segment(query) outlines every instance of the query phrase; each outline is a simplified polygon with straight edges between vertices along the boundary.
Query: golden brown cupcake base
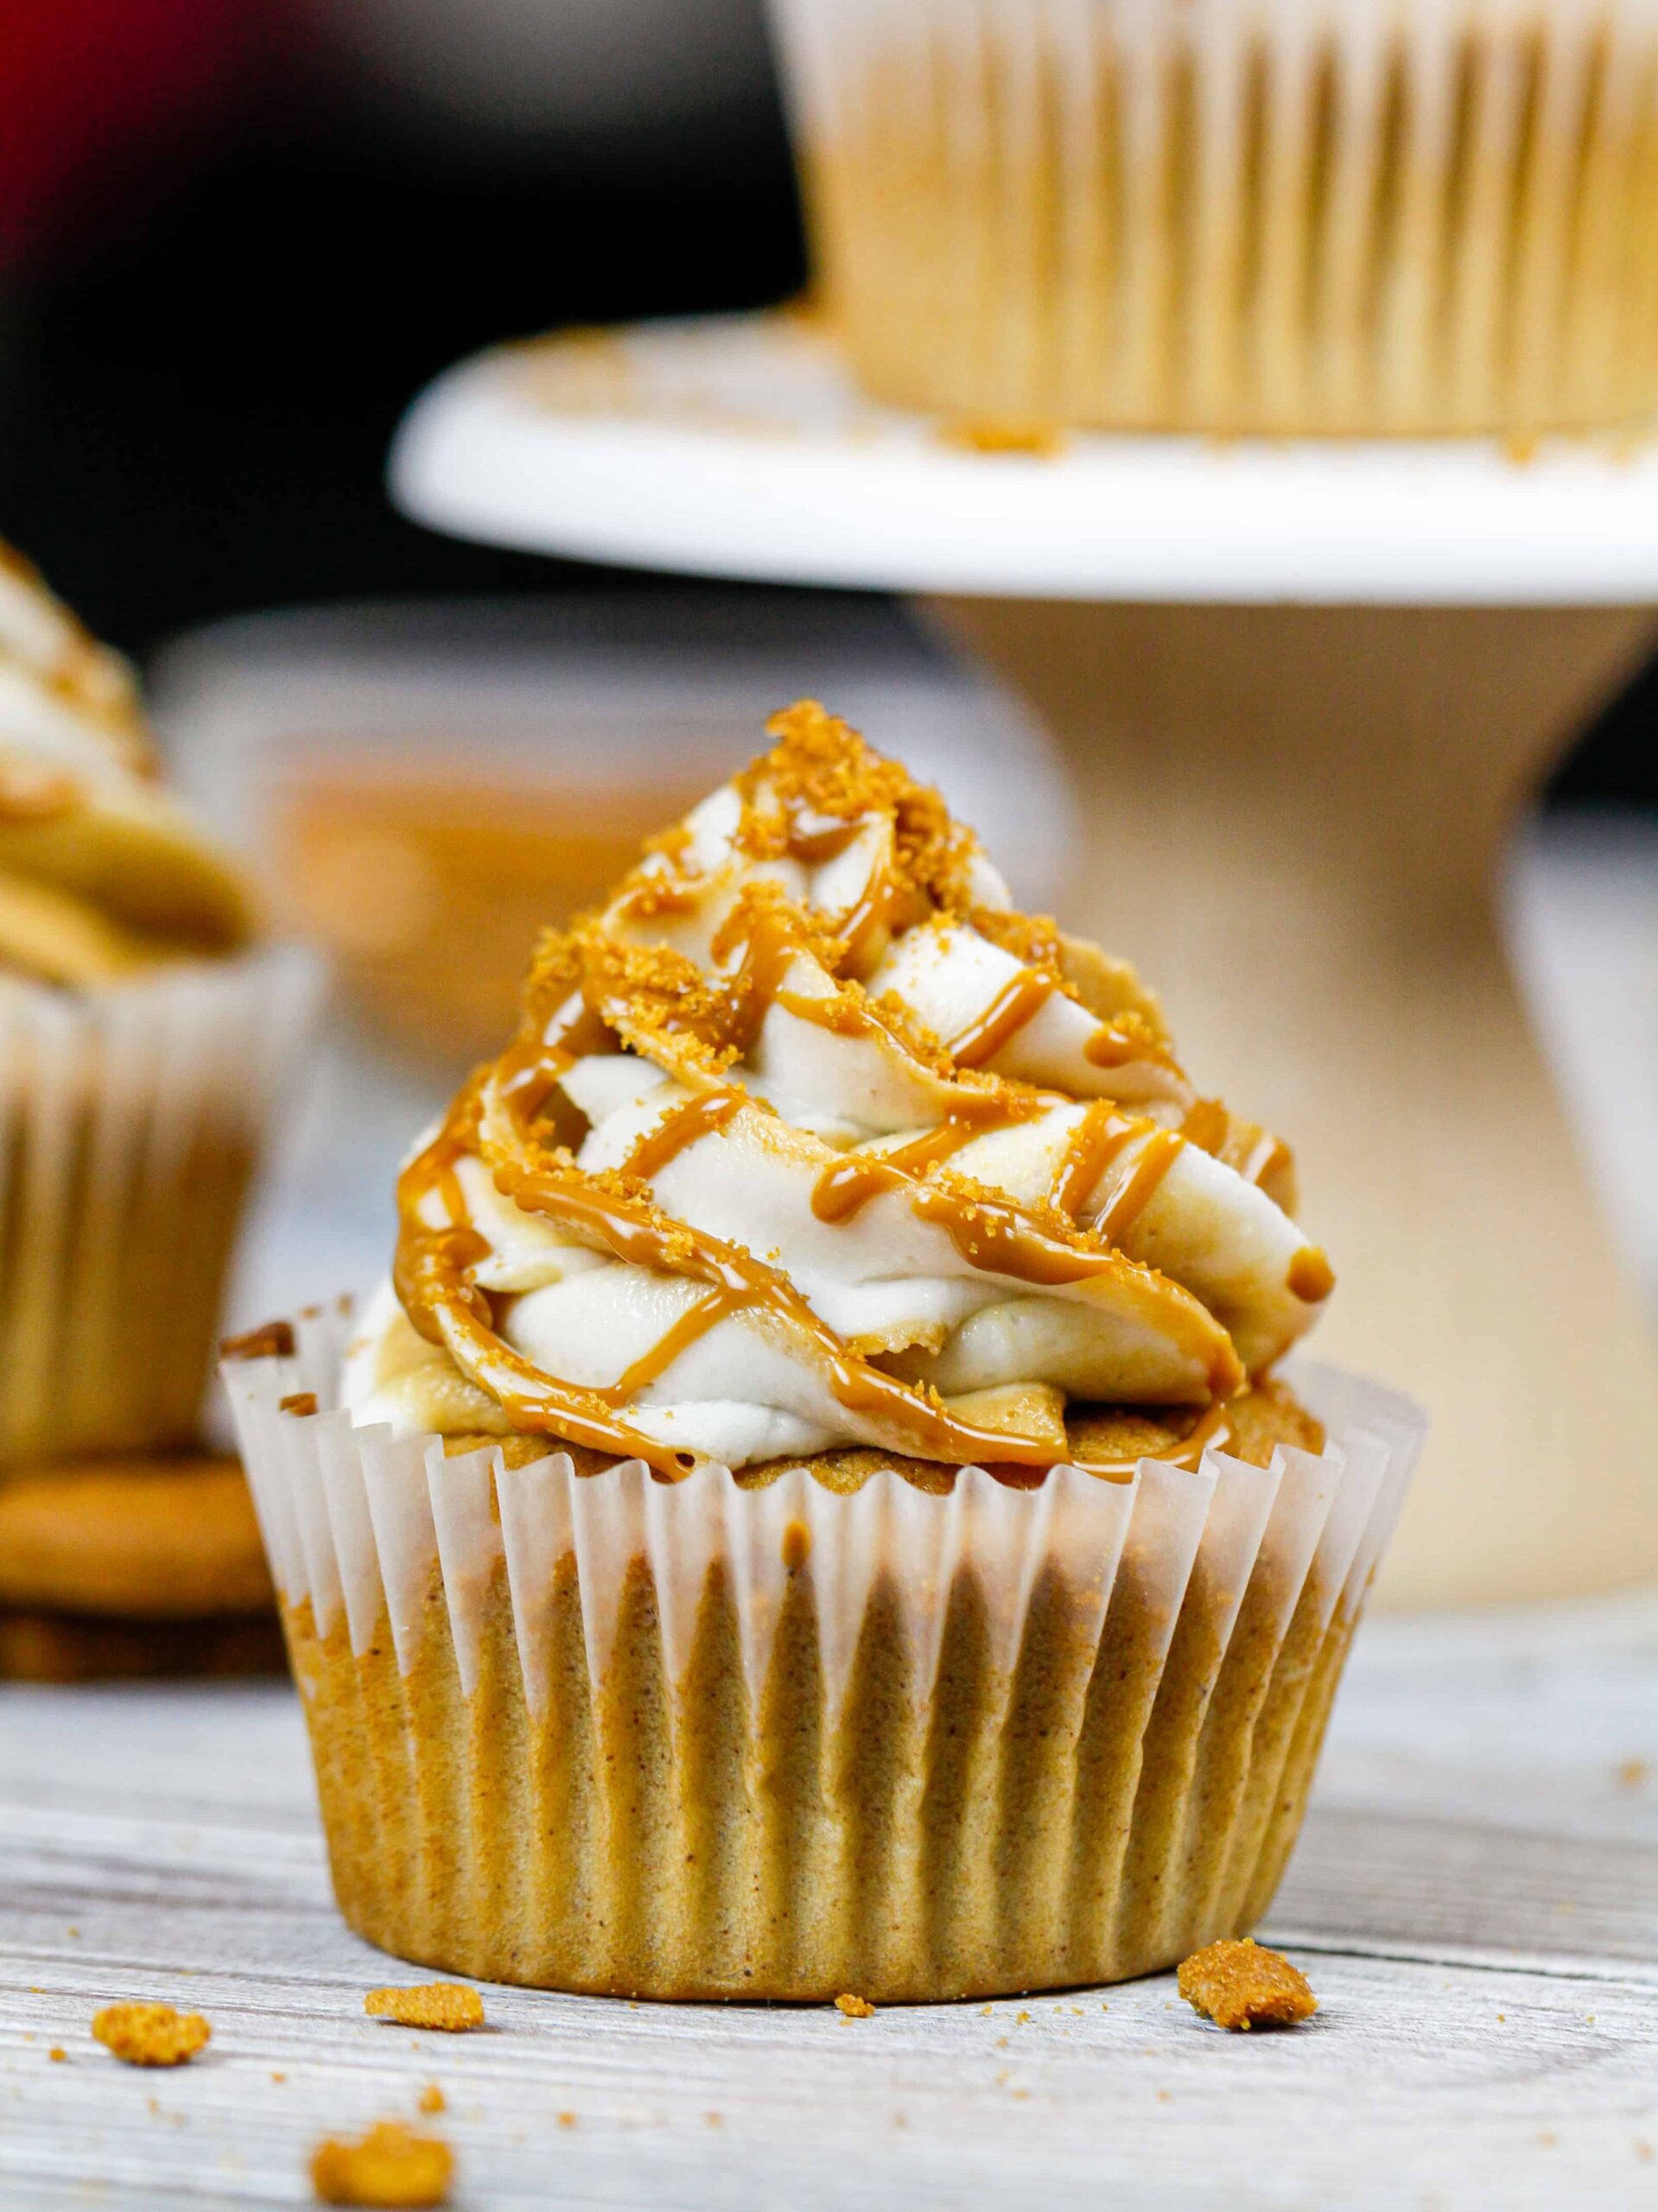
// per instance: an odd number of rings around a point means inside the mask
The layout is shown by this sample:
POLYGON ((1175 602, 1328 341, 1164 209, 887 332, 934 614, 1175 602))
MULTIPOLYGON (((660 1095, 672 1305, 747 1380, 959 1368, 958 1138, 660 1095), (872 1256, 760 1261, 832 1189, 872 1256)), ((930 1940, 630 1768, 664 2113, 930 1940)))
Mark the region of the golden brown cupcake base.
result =
MULTIPOLYGON (((1358 1600, 1293 1546, 1259 1543, 1242 1598, 1206 1544, 1183 1586, 1171 1584, 1166 1544, 1134 1520, 1100 1619, 1097 1592, 1048 1549, 1008 1668, 1000 1664, 991 1593, 967 1564, 937 1594, 943 1615, 936 1669, 912 1649, 898 1577, 876 1573, 839 1701, 826 1688, 819 1592, 810 1545, 784 1546, 785 1580, 766 1668, 751 1703, 741 1613, 729 1564, 715 1557, 702 1582, 683 1671, 670 1681, 658 1591, 647 1555, 624 1568, 613 1637, 594 1677, 575 1550, 556 1558, 531 1620, 518 1617, 500 1563, 482 1589, 448 1590, 435 1559, 418 1618, 402 1620, 403 1669, 386 1615, 356 1655, 343 1616, 320 1637, 308 1600, 283 1605, 290 1655, 308 1718, 336 1891, 346 1918, 371 1942, 421 1965, 530 1986, 669 1999, 943 1999, 1112 1980, 1152 1971, 1255 1922, 1273 1893, 1299 1824, 1358 1600), (450 1600, 467 1608, 470 1690, 463 1688, 450 1600), (526 1696, 522 1638, 537 1651, 541 1694, 526 1696)), ((1258 1460, 1318 1427, 1285 1394, 1261 1394, 1247 1444, 1258 1460)))

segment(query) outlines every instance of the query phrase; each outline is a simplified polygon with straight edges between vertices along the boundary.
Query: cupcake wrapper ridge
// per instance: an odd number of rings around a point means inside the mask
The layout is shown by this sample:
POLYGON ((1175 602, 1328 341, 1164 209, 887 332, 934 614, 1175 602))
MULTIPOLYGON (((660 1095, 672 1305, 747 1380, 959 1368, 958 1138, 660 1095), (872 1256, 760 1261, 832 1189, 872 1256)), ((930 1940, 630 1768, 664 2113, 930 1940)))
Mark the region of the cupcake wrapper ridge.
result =
POLYGON ((715 1465, 669 1485, 635 1461, 580 1479, 562 1452, 513 1470, 495 1446, 446 1458, 440 1439, 357 1427, 334 1400, 350 1318, 338 1308, 300 1318, 294 1357, 228 1363, 224 1370, 310 1726, 336 1889, 352 1925, 399 1956, 508 1981, 656 1996, 948 1998, 1111 1980, 1160 1967, 1264 1910, 1294 1838, 1344 1650, 1420 1448, 1426 1421, 1407 1399, 1336 1370, 1303 1363, 1293 1382, 1330 1432, 1321 1455, 1282 1447, 1264 1470, 1210 1449, 1197 1471, 1147 1459, 1125 1484, 1064 1467, 1031 1492, 964 1469, 948 1497, 922 1493, 886 1469, 847 1497, 797 1470, 748 1491, 715 1465), (314 1391, 318 1414, 283 1414, 283 1398, 314 1391))
POLYGON ((818 256, 855 367, 880 398, 973 416, 1220 433, 1531 433, 1634 422, 1658 404, 1658 9, 1642 0, 1276 0, 1267 9, 1246 0, 771 0, 818 256))
POLYGON ((247 1194, 320 994, 320 971, 309 954, 280 946, 229 961, 196 964, 120 988, 66 994, 28 988, 0 997, 0 1464, 88 1452, 174 1446, 194 1440, 212 1367, 222 1289, 247 1194))

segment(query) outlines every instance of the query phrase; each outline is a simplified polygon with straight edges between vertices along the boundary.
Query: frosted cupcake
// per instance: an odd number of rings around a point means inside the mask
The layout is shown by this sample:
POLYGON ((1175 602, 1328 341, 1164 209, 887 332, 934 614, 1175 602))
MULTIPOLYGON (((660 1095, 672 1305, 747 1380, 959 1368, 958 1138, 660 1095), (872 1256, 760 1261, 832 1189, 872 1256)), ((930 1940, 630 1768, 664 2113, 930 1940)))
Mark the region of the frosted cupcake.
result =
POLYGON ((1658 21, 1639 0, 774 0, 820 273, 860 376, 883 399, 971 417, 1217 432, 1509 433, 1632 422, 1658 399, 1658 21))
POLYGON ((658 1996, 943 1998, 1111 1979, 1152 1969, 1260 1916, 1293 1840, 1344 1654, 1420 1436, 1406 1401, 1328 1370, 1271 1378, 1332 1287, 1326 1259, 1295 1224, 1287 1149, 1192 1089, 1152 998, 1125 964, 1018 912, 970 832, 843 726, 805 703, 774 721, 775 748, 653 844, 604 908, 538 947, 516 1039, 474 1075, 403 1172, 394 1276, 355 1324, 335 1310, 281 1324, 226 1367, 310 1727, 337 1894, 353 1927, 403 1957, 511 1981, 658 1996))
POLYGON ((312 991, 309 963, 256 947, 253 909, 238 869, 157 781, 156 766, 124 663, 89 639, 25 563, 0 548, 0 1471, 21 1461, 188 1445, 196 1436, 227 1263, 277 1084, 312 991))

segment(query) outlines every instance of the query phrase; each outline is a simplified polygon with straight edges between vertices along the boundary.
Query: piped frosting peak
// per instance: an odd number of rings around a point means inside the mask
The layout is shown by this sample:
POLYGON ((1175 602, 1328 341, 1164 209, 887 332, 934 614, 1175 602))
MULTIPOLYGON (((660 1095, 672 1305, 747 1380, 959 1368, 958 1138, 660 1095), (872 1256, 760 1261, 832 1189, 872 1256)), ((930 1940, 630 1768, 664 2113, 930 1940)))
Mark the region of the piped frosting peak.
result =
POLYGON ((1016 910, 975 837, 926 789, 810 701, 773 719, 772 749, 651 846, 608 902, 537 949, 518 1037, 475 1074, 402 1176, 396 1286, 372 1311, 349 1366, 346 1394, 361 1417, 452 1432, 530 1430, 679 1472, 708 1457, 734 1466, 856 1446, 943 1463, 1045 1466, 1065 1459, 1070 1404, 1197 1408, 1214 1434, 1227 1400, 1305 1331, 1332 1282, 1326 1262, 1295 1226, 1286 1149, 1196 1092, 1176 1058, 1159 1006, 1128 965, 1016 910))

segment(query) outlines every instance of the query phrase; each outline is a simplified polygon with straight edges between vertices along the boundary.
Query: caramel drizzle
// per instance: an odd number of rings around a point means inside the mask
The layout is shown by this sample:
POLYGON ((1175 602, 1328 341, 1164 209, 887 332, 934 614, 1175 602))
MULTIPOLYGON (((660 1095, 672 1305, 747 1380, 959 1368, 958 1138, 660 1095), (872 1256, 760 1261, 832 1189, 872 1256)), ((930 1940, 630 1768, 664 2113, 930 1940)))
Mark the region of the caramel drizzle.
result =
POLYGON ((1015 975, 970 1024, 948 1044, 946 1050, 959 1068, 977 1068, 992 1059, 1008 1040, 1029 1023, 1060 988, 1057 978, 1039 969, 1024 969, 1015 975))
POLYGON ((1109 1101, 1089 1106, 1073 1131, 1057 1180, 1053 1203, 1063 1211, 1076 1219, 1110 1164, 1147 1124, 1131 1116, 1123 1116, 1109 1101))
POLYGON ((1239 1171, 1246 1181, 1259 1186, 1274 1170, 1287 1163, 1290 1150, 1280 1140, 1268 1133, 1262 1133, 1239 1171))
POLYGON ((1119 1187, 1115 1189, 1095 1223, 1098 1233, 1109 1242, 1115 1244, 1141 1215, 1178 1159, 1187 1141, 1177 1131, 1159 1129, 1147 1141, 1119 1187))
POLYGON ((1229 1116, 1224 1104, 1218 1099, 1196 1099, 1186 1112, 1180 1126, 1180 1133, 1188 1143, 1212 1156, 1218 1154, 1226 1139, 1229 1127, 1229 1116))
POLYGON ((657 1125, 638 1138, 621 1165, 621 1173, 649 1182, 685 1149, 725 1127, 744 1107, 756 1103, 740 1090, 729 1090, 699 1093, 670 1109, 657 1125))
POLYGON ((823 1170, 814 1184, 810 1202, 814 1216, 829 1224, 851 1218, 884 1190, 912 1188, 914 1181, 981 1135, 1033 1116, 1045 1103, 1040 1094, 1008 1093, 1001 1097, 992 1093, 981 1102, 968 1092, 937 1126, 880 1154, 854 1153, 836 1159, 823 1170))
MULTIPOLYGON (((507 1198, 607 1250, 624 1263, 703 1280, 715 1294, 689 1310, 649 1356, 611 1389, 643 1388, 664 1363, 727 1315, 756 1307, 767 1312, 820 1354, 831 1393, 847 1411, 889 1423, 918 1457, 959 1463, 987 1458, 1032 1466, 1051 1466, 1056 1456, 1047 1446, 979 1427, 949 1414, 935 1395, 919 1393, 851 1354, 783 1274, 736 1246, 662 1217, 649 1204, 597 1188, 576 1169, 503 1163, 495 1167, 496 1184, 507 1198)), ((483 1382, 518 1427, 561 1433, 584 1445, 636 1456, 668 1475, 684 1473, 696 1457, 648 1436, 617 1418, 609 1392, 575 1389, 543 1374, 505 1345, 471 1273, 487 1248, 475 1232, 459 1228, 410 1233, 410 1214, 428 1185, 429 1154, 443 1158, 457 1138, 448 1128, 405 1173, 397 1287, 415 1326, 444 1342, 467 1373, 483 1382)))
POLYGON ((1142 1458, 1189 1470, 1196 1470, 1209 1446, 1223 1447, 1230 1440, 1231 1426, 1226 1405, 1218 1400, 1210 1405, 1185 1438, 1161 1451, 1145 1452, 1115 1460, 1078 1462, 1085 1472, 1115 1481, 1131 1481, 1142 1458))

